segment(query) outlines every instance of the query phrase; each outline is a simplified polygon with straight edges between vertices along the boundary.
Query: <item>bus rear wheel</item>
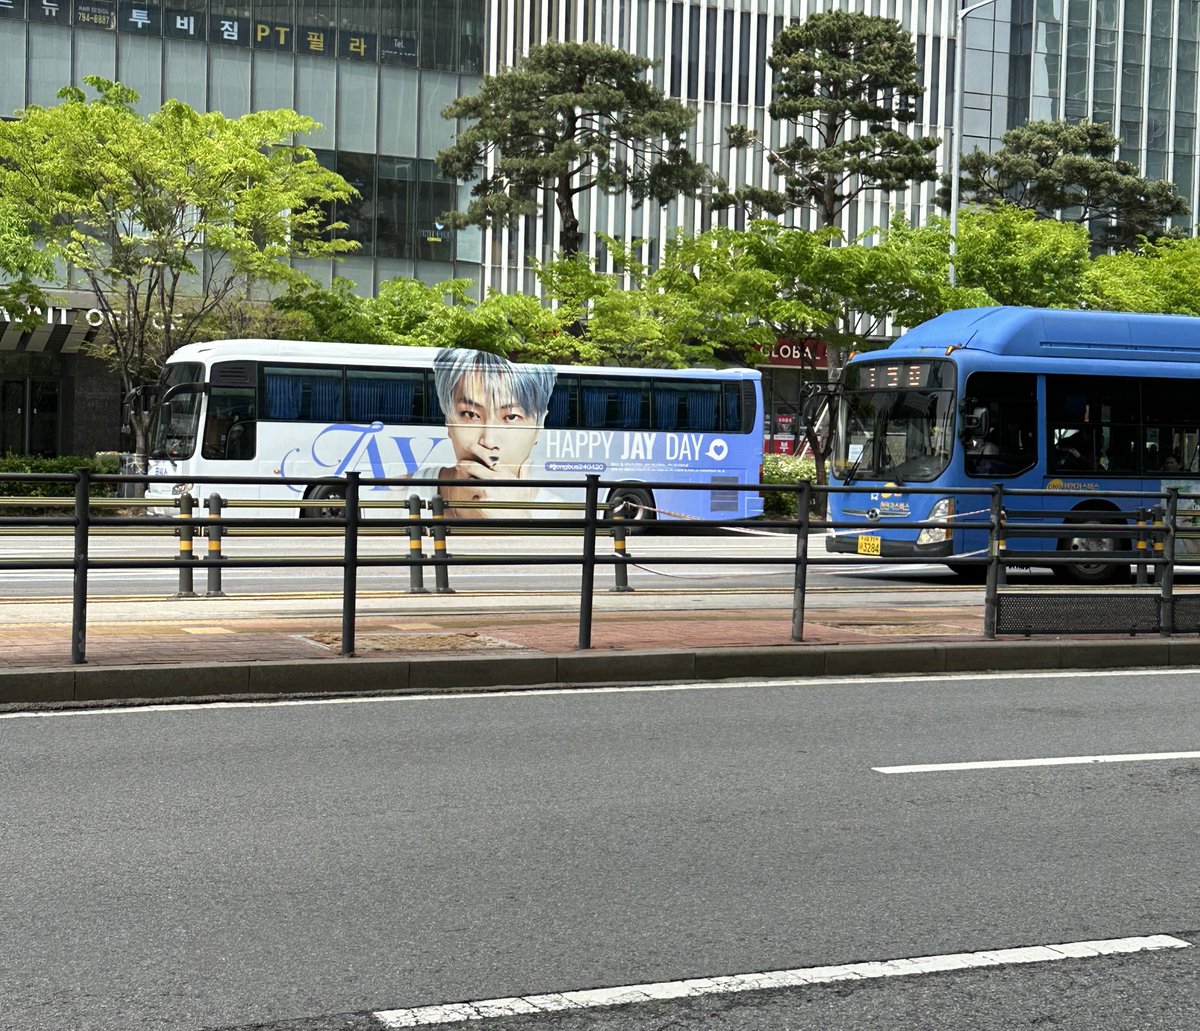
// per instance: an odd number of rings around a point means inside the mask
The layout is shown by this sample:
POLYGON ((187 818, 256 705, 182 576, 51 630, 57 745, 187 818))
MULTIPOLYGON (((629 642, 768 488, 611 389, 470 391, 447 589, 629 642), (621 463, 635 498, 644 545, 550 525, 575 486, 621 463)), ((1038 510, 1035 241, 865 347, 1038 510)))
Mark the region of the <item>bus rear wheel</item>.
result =
POLYGON ((616 515, 625 520, 648 520, 657 518, 652 497, 648 491, 638 488, 617 488, 610 493, 607 504, 606 519, 612 519, 616 515))
MULTIPOLYGON (((1121 564, 1077 561, 1069 564, 1054 565, 1053 572, 1056 578, 1064 582, 1089 585, 1098 585, 1126 580, 1129 576, 1129 567, 1121 564)), ((1070 553, 1083 557, 1090 552, 1129 550, 1129 541, 1108 537, 1080 536, 1060 539, 1057 550, 1061 554, 1070 553)), ((1105 512, 1097 512, 1095 518, 1102 522, 1116 521, 1116 515, 1105 512)), ((1083 520, 1075 520, 1081 524, 1083 520)))
MULTIPOLYGON (((331 518, 342 518, 344 514, 344 506, 321 506, 309 504, 301 507, 301 518, 306 519, 331 518)), ((307 495, 306 500, 311 501, 321 501, 325 500, 344 501, 345 495, 344 489, 340 486, 327 484, 316 487, 307 495)))

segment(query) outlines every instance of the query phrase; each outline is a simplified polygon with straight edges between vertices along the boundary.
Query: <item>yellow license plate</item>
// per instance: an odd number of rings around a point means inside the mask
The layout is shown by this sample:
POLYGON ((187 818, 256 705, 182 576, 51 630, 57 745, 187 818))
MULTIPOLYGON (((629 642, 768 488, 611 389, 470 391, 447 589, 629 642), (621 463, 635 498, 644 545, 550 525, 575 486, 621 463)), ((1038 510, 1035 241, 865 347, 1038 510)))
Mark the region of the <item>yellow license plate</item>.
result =
POLYGON ((857 539, 857 553, 862 555, 881 556, 881 537, 877 536, 860 535, 857 539))

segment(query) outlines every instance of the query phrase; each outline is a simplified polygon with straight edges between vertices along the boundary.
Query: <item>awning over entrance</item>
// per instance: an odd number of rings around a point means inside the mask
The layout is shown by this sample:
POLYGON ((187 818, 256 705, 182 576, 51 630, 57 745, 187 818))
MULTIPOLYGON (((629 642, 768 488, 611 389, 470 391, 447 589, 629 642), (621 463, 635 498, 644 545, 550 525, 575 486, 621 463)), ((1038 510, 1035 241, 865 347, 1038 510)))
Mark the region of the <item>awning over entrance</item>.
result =
POLYGON ((66 354, 78 352, 83 344, 93 337, 102 322, 102 314, 96 309, 73 308, 64 306, 50 306, 43 312, 36 308, 42 319, 31 332, 10 319, 8 312, 0 307, 0 352, 42 352, 52 354, 66 354))

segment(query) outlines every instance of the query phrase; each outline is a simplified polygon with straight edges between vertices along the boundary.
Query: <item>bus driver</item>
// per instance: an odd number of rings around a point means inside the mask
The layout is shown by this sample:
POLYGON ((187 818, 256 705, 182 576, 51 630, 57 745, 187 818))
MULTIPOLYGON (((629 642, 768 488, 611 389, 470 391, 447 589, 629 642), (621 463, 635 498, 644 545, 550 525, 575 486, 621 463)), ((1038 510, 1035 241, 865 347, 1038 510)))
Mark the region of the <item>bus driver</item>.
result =
POLYGON ((446 503, 447 518, 520 518, 558 516, 560 512, 526 508, 500 509, 476 506, 484 501, 562 503, 562 498, 542 488, 489 487, 488 480, 533 479, 531 453, 543 429, 557 373, 552 366, 517 364, 493 353, 458 348, 439 350, 434 360, 434 383, 455 457, 454 465, 422 467, 414 477, 457 481, 454 485, 418 487, 412 491, 428 499, 438 492, 446 503))

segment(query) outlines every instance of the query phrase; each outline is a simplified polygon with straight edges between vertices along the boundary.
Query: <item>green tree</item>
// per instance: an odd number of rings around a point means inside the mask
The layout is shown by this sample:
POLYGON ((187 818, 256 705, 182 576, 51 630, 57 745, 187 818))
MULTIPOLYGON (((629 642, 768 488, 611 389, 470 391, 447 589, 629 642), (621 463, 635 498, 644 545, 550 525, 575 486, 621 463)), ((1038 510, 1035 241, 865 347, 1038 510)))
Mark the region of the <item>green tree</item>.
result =
POLYGON ((1034 212, 1003 203, 994 207, 964 212, 960 217, 956 261, 956 287, 948 284, 949 228, 945 217, 933 217, 924 225, 912 228, 902 216, 896 216, 881 248, 905 253, 905 259, 917 273, 916 287, 894 290, 894 283, 882 282, 878 294, 895 324, 912 327, 947 310, 968 307, 1003 305, 1050 307, 1075 307, 1086 294, 1085 280, 1089 264, 1089 238, 1085 226, 1037 218, 1034 212))
POLYGON ((715 229, 693 239, 682 234, 668 240, 660 265, 652 271, 635 254, 643 241, 627 245, 602 234, 617 272, 599 273, 592 262, 581 257, 560 259, 536 266, 546 297, 553 302, 567 325, 576 327, 582 360, 595 364, 662 367, 715 366, 732 362, 753 364, 773 342, 770 326, 762 319, 762 309, 774 300, 770 275, 754 266, 744 247, 744 235, 727 229, 715 229))
POLYGON ((686 147, 686 134, 694 126, 695 114, 657 89, 645 76, 650 60, 601 44, 550 42, 532 47, 520 64, 484 79, 478 93, 457 99, 443 111, 444 117, 473 123, 459 131, 455 144, 439 153, 437 160, 444 172, 463 181, 477 178, 467 210, 446 214, 453 226, 514 224, 524 216, 539 213, 544 190, 555 203, 561 220, 559 252, 566 257, 578 253, 583 243, 575 206, 578 195, 597 189, 610 194, 629 193, 637 205, 649 199, 662 204, 681 194, 694 195, 707 178, 707 167, 695 161, 686 147))
POLYGON ((395 343, 394 335, 382 326, 369 300, 355 293, 353 281, 343 277, 335 277, 328 289, 310 281, 291 284, 286 292, 271 301, 274 310, 293 316, 297 321, 296 336, 301 339, 358 343, 395 343))
POLYGON ((10 320, 32 328, 38 317, 33 309, 45 306, 46 298, 39 284, 54 276, 54 264, 50 256, 37 246, 33 230, 22 212, 0 203, 0 308, 6 312, 10 320))
POLYGON ((15 121, 0 122, 0 226, 26 227, 29 236, 0 234, 0 268, 26 267, 22 252, 32 241, 55 266, 58 283, 65 286, 67 268, 85 283, 108 329, 95 346, 116 370, 132 403, 131 420, 137 454, 144 459, 150 406, 140 388, 156 379, 166 356, 197 337, 221 301, 259 285, 302 279, 289 265, 290 258, 325 256, 352 248, 348 241, 325 239, 324 202, 351 197, 353 191, 339 176, 319 166, 312 151, 289 141, 316 128, 314 121, 287 110, 257 112, 233 120, 218 113, 202 114, 174 99, 147 117, 136 112, 137 92, 95 75, 83 79, 99 96, 90 100, 75 86, 60 90, 61 105, 26 107, 15 121))
POLYGON ((471 281, 464 279, 455 279, 431 286, 417 280, 398 278, 382 284, 377 296, 366 303, 368 316, 389 341, 402 344, 435 347, 467 347, 500 354, 518 361, 552 361, 569 360, 575 348, 559 344, 564 337, 561 317, 544 306, 535 298, 522 295, 505 295, 492 291, 478 303, 469 296, 471 281))
MULTIPOLYGON (((1120 141, 1106 124, 1090 122, 1033 121, 1007 131, 1002 137, 1002 148, 991 154, 976 150, 961 160, 960 190, 964 201, 989 204, 1005 201, 1035 212, 1041 218, 1075 222, 1087 226, 1097 247, 1123 249, 1136 246, 1143 237, 1155 239, 1167 232, 1169 218, 1189 212, 1186 204, 1171 181, 1143 178, 1134 165, 1115 157, 1120 141)), ((949 181, 945 178, 939 196, 944 207, 949 207, 949 181)))
POLYGON ((1100 256, 1092 261, 1085 275, 1085 301, 1088 307, 1109 310, 1174 314, 1200 316, 1200 239, 1191 238, 1182 240, 1166 239, 1135 250, 1100 256))
MULTIPOLYGON (((918 100, 923 91, 912 36, 893 19, 841 11, 814 14, 804 22, 790 24, 776 38, 768 64, 778 73, 769 112, 774 120, 792 123, 798 131, 790 141, 766 152, 770 165, 786 181, 782 192, 749 186, 717 194, 714 204, 740 203, 755 211, 779 214, 793 206, 812 206, 822 227, 836 225, 843 209, 864 192, 903 190, 914 184, 936 179, 937 172, 933 154, 941 141, 932 137, 911 138, 903 128, 919 119, 918 100)), ((730 146, 764 145, 753 132, 740 124, 728 128, 730 146)))

